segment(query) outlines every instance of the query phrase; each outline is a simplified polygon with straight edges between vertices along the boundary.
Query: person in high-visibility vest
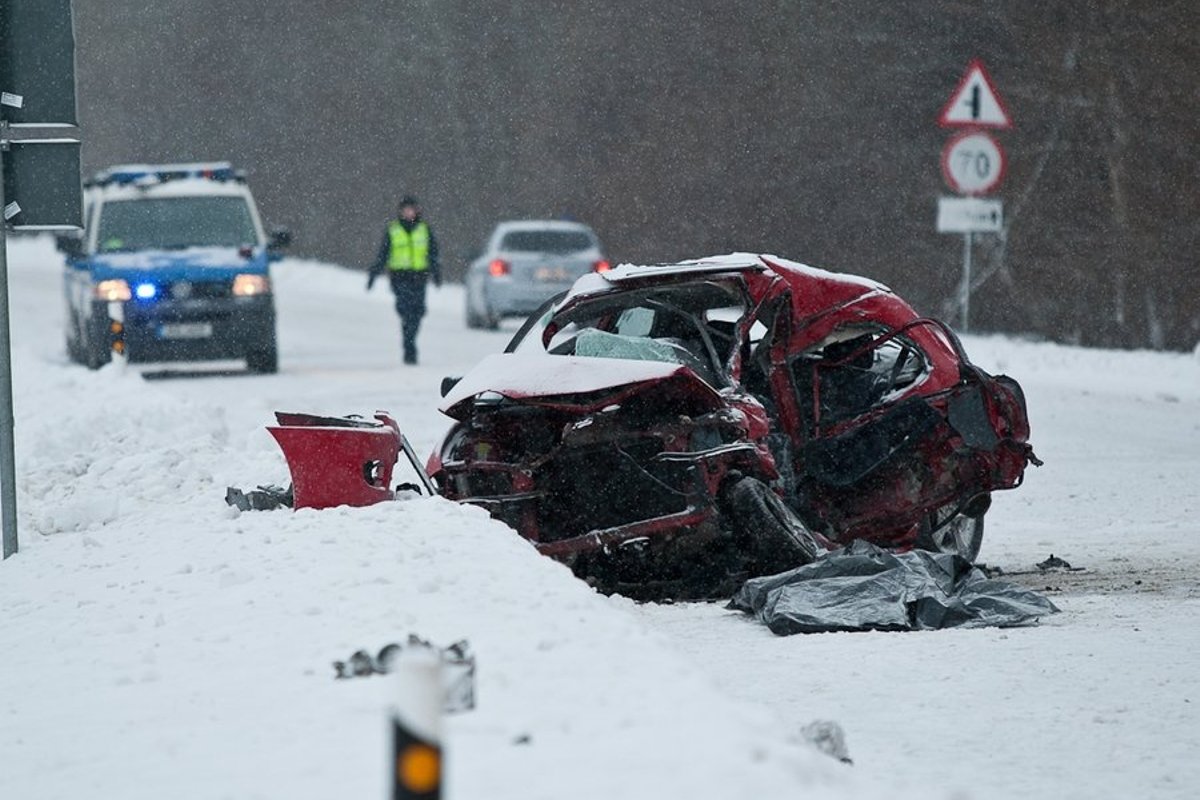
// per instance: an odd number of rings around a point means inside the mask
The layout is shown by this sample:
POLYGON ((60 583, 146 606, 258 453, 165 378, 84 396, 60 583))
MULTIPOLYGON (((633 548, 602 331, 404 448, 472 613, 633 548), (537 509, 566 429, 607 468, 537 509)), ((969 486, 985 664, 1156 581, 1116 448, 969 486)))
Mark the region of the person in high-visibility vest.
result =
POLYGON ((438 244, 430 225, 423 220, 420 207, 415 197, 406 194, 400 201, 398 218, 389 221, 377 256, 369 271, 367 290, 371 289, 376 279, 386 271, 395 297, 395 308, 401 322, 404 364, 417 364, 416 340, 421 320, 426 312, 426 283, 430 280, 439 288, 441 283, 438 255, 438 244))

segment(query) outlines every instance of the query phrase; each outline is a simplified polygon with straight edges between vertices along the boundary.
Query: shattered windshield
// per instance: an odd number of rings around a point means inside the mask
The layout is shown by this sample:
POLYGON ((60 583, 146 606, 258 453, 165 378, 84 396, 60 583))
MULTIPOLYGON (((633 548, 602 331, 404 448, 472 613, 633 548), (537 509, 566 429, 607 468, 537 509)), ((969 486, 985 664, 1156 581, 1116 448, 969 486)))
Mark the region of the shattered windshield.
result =
POLYGON ((725 368, 733 351, 737 321, 745 314, 746 304, 741 288, 734 282, 706 281, 665 287, 655 287, 601 294, 552 317, 548 313, 508 349, 527 351, 540 348, 551 354, 666 362, 685 365, 713 386, 727 386, 730 381, 725 368))
POLYGON ((100 210, 98 248, 100 252, 133 251, 151 249, 181 249, 189 247, 236 247, 256 244, 257 236, 252 216, 245 198, 237 196, 206 196, 198 197, 147 198, 107 201, 100 210))

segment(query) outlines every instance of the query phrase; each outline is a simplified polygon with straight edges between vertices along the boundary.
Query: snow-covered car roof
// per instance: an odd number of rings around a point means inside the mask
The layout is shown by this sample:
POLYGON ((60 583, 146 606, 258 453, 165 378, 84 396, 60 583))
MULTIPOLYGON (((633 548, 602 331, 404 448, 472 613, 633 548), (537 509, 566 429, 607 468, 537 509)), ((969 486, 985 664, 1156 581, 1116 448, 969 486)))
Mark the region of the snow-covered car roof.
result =
POLYGON ((585 231, 592 232, 590 226, 577 221, 538 219, 526 219, 524 220, 508 220, 497 223, 494 232, 499 233, 505 233, 515 231, 542 230, 585 231))
POLYGON ((611 270, 597 273, 590 273, 579 278, 559 304, 565 303, 577 297, 609 291, 642 282, 652 282, 680 277, 698 276, 747 271, 765 272, 766 266, 753 254, 732 254, 667 264, 643 265, 623 263, 611 270))
POLYGON ((890 289, 881 283, 853 274, 832 272, 773 255, 736 252, 664 264, 640 265, 624 262, 610 271, 586 275, 577 280, 562 302, 567 302, 578 297, 646 283, 734 273, 761 273, 769 271, 794 284, 806 281, 831 282, 847 287, 857 287, 862 293, 879 291, 891 293, 890 289))
POLYGON ((235 196, 248 194, 244 174, 236 170, 227 162, 190 162, 162 164, 131 164, 115 165, 99 172, 89 181, 90 188, 106 201, 113 200, 139 199, 149 197, 182 197, 203 195, 214 196, 235 196))

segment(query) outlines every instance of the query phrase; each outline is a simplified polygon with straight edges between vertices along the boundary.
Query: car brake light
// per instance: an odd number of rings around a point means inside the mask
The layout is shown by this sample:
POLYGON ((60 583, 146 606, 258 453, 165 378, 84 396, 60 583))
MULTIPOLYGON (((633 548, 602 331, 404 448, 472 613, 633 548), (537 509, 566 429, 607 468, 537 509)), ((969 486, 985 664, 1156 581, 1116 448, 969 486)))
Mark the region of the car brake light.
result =
POLYGON ((123 279, 109 279, 100 281, 94 286, 94 296, 98 299, 106 301, 127 301, 131 299, 132 295, 130 287, 127 281, 123 279))
POLYGON ((606 272, 612 269, 610 262, 606 260, 598 260, 593 265, 593 271, 598 272, 606 272))
POLYGON ((489 275, 496 277, 504 276, 510 274, 511 270, 511 266, 508 262, 501 259, 493 259, 488 266, 489 275))
POLYGON ((234 277, 231 293, 235 296, 254 296, 269 293, 270 285, 268 277, 260 274, 240 274, 234 277))

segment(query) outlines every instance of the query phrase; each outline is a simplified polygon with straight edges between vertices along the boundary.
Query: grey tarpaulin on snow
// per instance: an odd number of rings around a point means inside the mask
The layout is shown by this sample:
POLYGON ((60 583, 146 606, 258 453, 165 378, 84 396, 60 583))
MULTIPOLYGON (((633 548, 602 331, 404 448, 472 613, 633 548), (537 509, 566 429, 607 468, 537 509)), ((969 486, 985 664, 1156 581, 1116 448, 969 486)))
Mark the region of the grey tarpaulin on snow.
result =
POLYGON ((897 554, 861 540, 825 555, 810 564, 780 574, 751 579, 740 588, 730 602, 730 607, 753 614, 776 634, 858 630, 922 630, 957 627, 1010 626, 1025 624, 1059 610, 1047 598, 1011 583, 990 578, 959 556, 915 550, 897 554))

